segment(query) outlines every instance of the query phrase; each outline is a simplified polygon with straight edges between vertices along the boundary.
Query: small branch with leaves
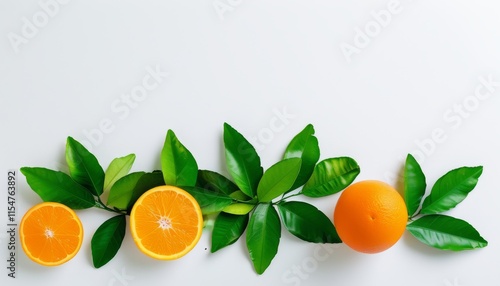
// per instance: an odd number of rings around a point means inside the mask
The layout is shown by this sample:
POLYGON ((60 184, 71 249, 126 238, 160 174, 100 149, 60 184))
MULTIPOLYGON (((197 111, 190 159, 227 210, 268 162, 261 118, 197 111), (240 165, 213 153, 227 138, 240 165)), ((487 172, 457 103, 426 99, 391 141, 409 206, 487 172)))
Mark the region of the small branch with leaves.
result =
MULTIPOLYGON (((280 161, 265 170, 255 149, 244 136, 226 123, 223 134, 225 161, 230 179, 214 171, 200 169, 193 155, 178 139, 172 130, 168 130, 161 153, 161 170, 130 172, 135 159, 134 154, 114 159, 104 172, 96 157, 72 137, 67 137, 66 158, 70 174, 38 167, 24 167, 20 170, 25 176, 30 187, 45 201, 62 203, 75 210, 95 207, 115 214, 98 228, 92 237, 91 246, 94 267, 99 268, 107 263, 116 255, 124 239, 127 222, 126 217, 142 194, 155 187, 163 185, 176 186, 186 191, 196 199, 206 219, 215 219, 213 224, 211 252, 216 252, 236 242, 246 232, 246 247, 256 272, 261 275, 270 265, 277 253, 283 227, 298 239, 313 243, 342 243, 331 219, 313 205, 300 201, 300 197, 319 198, 339 193, 351 184, 360 173, 360 168, 355 160, 349 157, 332 157, 320 161, 320 150, 313 126, 309 124, 290 141, 280 161)), ((483 167, 464 167, 450 171, 435 183, 429 195, 423 199, 426 189, 425 177, 420 166, 412 155, 408 155, 404 169, 404 198, 408 211, 408 231, 420 241, 435 248, 450 250, 461 250, 485 247, 487 243, 472 226, 465 221, 441 214, 458 205, 476 185, 483 167)))

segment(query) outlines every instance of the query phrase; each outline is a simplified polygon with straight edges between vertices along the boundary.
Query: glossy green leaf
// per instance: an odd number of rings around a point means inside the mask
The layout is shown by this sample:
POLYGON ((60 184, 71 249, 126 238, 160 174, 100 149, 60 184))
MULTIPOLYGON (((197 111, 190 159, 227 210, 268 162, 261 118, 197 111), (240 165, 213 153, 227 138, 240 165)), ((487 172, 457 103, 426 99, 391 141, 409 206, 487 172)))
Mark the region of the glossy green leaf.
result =
MULTIPOLYGON (((243 202, 246 202, 251 200, 253 199, 249 197, 239 190, 238 191, 232 192, 229 196, 235 200, 243 202)), ((256 203, 256 200, 255 201, 256 203)))
POLYGON ((94 197, 87 189, 73 180, 70 176, 63 172, 50 170, 45 168, 33 167, 24 167, 20 170, 26 178, 29 185, 41 198, 44 202, 59 202, 73 209, 84 209, 92 207, 96 204, 94 197))
POLYGON ((225 207, 222 211, 226 213, 237 215, 245 215, 247 214, 254 209, 255 205, 251 204, 241 203, 235 203, 225 207))
POLYGON ((111 188, 108 199, 107 204, 108 206, 112 206, 119 209, 126 210, 129 205, 132 198, 134 189, 141 178, 146 172, 135 172, 127 175, 119 179, 111 188))
POLYGON ((125 235, 126 227, 126 219, 125 215, 118 215, 107 220, 97 229, 92 238, 91 243, 92 258, 94 267, 99 268, 108 263, 116 254, 120 248, 125 235))
POLYGON ((290 233, 305 241, 316 243, 340 243, 342 242, 338 235, 334 226, 330 219, 322 212, 314 206, 304 202, 294 201, 277 204, 284 225, 290 233))
POLYGON ((118 180, 124 176, 128 174, 136 158, 135 154, 130 154, 123 157, 116 158, 112 160, 105 172, 104 189, 105 192, 110 190, 113 184, 118 180))
POLYGON ((172 130, 168 130, 165 142, 161 154, 161 163, 164 180, 167 185, 180 186, 195 186, 197 179, 198 167, 195 159, 188 149, 180 142, 172 130))
POLYGON ((281 195, 290 189, 295 181, 301 167, 301 158, 291 158, 289 159, 285 159, 275 164, 265 171, 258 185, 257 192, 257 196, 260 202, 270 202, 275 198, 281 195))
POLYGON ((203 215, 215 213, 222 211, 225 207, 229 206, 233 201, 229 196, 219 192, 219 193, 204 189, 196 187, 192 187, 182 186, 182 188, 192 195, 196 200, 200 206, 203 215))
POLYGON ((219 173, 207 170, 199 170, 198 173, 197 183, 196 186, 216 192, 221 192, 228 195, 238 190, 239 190, 238 186, 228 179, 219 173))
POLYGON ((426 179, 424 174, 419 164, 414 157, 410 154, 408 154, 405 165, 404 170, 404 199, 406 204, 409 217, 413 216, 417 211, 419 207, 426 189, 426 179))
POLYGON ((478 232, 475 228, 465 221, 455 218, 443 215, 426 215, 407 225, 407 230, 420 241, 428 245, 439 249, 456 251, 473 249, 486 247, 488 243, 478 232))
POLYGON ((260 158, 255 149, 243 136, 228 124, 224 123, 224 132, 223 136, 224 142, 226 166, 234 181, 241 191, 248 196, 253 198, 256 194, 258 184, 263 174, 263 169, 261 166, 260 158))
POLYGON ((450 171, 436 181, 436 182, 432 188, 430 195, 425 198, 422 207, 421 214, 437 214, 449 210, 453 208, 466 198, 467 194, 474 189, 483 170, 482 166, 477 167, 463 167, 450 171))
POLYGON ((293 158, 301 158, 302 160, 301 167, 298 175, 296 180, 290 190, 293 190, 306 183, 312 174, 315 166, 319 159, 320 155, 320 151, 317 138, 314 135, 315 131, 313 125, 309 124, 298 134, 293 138, 285 150, 284 159, 293 158))
POLYGON ((66 159, 71 177, 77 182, 85 187, 93 193, 91 194, 98 196, 102 194, 103 190, 105 174, 96 157, 91 153, 80 143, 71 137, 68 137, 66 147, 66 159))
POLYGON ((212 236, 211 252, 213 253, 223 248, 236 242, 241 236, 244 232, 248 224, 249 219, 249 215, 236 215, 225 213, 220 213, 217 217, 215 221, 212 236))
POLYGON ((360 172, 360 169, 357 163, 354 159, 347 157, 340 157, 336 158, 331 158, 323 160, 317 164, 310 179, 307 181, 302 190, 303 194, 309 197, 321 197, 331 195, 341 191, 352 183, 360 172))
POLYGON ((143 174, 143 175, 137 182, 133 190, 127 209, 130 212, 133 206, 138 199, 143 194, 147 191, 155 187, 165 185, 163 177, 162 172, 158 171, 154 171, 152 172, 143 174))
POLYGON ((246 239, 247 248, 255 269, 258 274, 262 274, 266 270, 277 253, 281 234, 281 226, 278 214, 271 204, 259 204, 255 209, 252 214, 247 228, 246 239))

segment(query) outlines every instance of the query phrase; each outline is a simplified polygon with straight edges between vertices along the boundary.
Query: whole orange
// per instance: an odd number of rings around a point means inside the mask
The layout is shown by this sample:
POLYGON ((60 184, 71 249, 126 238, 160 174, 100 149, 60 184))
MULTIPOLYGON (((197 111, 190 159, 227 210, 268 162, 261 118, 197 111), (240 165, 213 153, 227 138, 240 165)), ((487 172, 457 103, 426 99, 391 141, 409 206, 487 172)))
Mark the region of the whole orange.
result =
POLYGON ((354 250, 365 253, 377 253, 386 250, 395 244, 401 237, 406 227, 407 221, 407 211, 405 203, 400 194, 391 186, 383 182, 374 180, 367 180, 355 183, 346 188, 340 196, 334 211, 334 224, 339 236, 344 243, 354 250))

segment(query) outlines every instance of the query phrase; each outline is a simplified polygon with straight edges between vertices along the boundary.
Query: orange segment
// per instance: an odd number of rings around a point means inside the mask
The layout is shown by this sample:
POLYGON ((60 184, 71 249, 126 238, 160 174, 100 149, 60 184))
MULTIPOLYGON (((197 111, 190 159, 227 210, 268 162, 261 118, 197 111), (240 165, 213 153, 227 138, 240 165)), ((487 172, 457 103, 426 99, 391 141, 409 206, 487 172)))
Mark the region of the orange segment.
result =
POLYGON ((47 266, 54 266, 62 264, 68 261, 74 257, 80 249, 83 239, 83 228, 81 222, 75 212, 71 209, 63 204, 51 202, 46 202, 33 206, 23 217, 20 224, 20 239, 22 247, 28 257, 32 260, 40 264, 47 266))
POLYGON ((152 189, 143 194, 133 206, 130 216, 130 221, 131 233, 136 244, 141 251, 147 255, 154 258, 164 260, 171 260, 179 258, 183 256, 193 249, 201 237, 203 225, 203 219, 200 207, 196 200, 187 192, 177 187, 171 186, 160 186, 152 189))

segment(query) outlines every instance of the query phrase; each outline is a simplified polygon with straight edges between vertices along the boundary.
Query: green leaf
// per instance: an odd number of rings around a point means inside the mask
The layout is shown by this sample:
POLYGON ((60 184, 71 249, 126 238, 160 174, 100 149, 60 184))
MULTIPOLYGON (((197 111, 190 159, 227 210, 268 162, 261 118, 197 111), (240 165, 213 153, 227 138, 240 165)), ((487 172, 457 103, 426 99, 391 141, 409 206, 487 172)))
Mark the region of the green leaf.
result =
POLYGON ((307 181, 302 190, 303 194, 309 197, 321 197, 331 195, 341 191, 352 183, 360 172, 360 169, 357 163, 354 159, 347 157, 340 157, 336 158, 331 158, 323 160, 317 164, 310 179, 307 181))
POLYGON ((425 193, 426 187, 426 179, 424 174, 419 164, 414 157, 410 154, 407 155, 404 171, 404 199, 406 204, 409 217, 413 216, 417 211, 420 205, 422 198, 425 193))
POLYGON ((80 143, 71 137, 68 137, 66 147, 66 159, 71 177, 77 182, 85 187, 93 193, 91 194, 98 196, 102 194, 103 190, 105 174, 96 157, 91 153, 80 143))
POLYGON ((143 175, 138 181, 133 190, 127 209, 130 212, 133 206, 138 199, 143 194, 147 191, 155 187, 165 185, 162 172, 160 171, 154 171, 152 172, 143 174, 143 175))
POLYGON ((181 188, 185 190, 193 196, 199 204, 203 215, 215 213, 222 211, 225 207, 229 206, 234 200, 228 196, 222 193, 218 193, 208 190, 196 187, 182 186, 181 188))
POLYGON ((45 168, 33 167, 22 167, 21 171, 26 178, 29 185, 41 198, 44 202, 59 202, 73 209, 84 209, 92 207, 96 204, 94 197, 86 188, 76 182, 68 175, 62 172, 50 170, 45 168))
POLYGON ((340 243, 342 242, 338 235, 334 226, 330 219, 322 212, 315 207, 305 202, 292 201, 278 204, 278 209, 283 223, 290 233, 305 241, 316 243, 340 243))
POLYGON ((426 197, 423 203, 421 213, 424 214, 434 214, 443 212, 453 208, 466 198, 467 194, 474 189, 483 170, 482 166, 477 167, 464 167, 452 170, 437 180, 432 189, 430 195, 426 197))
POLYGON ((246 242, 249 253, 255 269, 258 274, 262 274, 266 270, 277 253, 279 242, 281 235, 281 226, 278 214, 271 204, 259 204, 252 214, 247 229, 246 242))
POLYGON ((123 157, 115 158, 109 165, 105 172, 104 189, 105 192, 110 190, 113 184, 118 180, 124 176, 128 174, 136 158, 135 154, 130 154, 123 157))
POLYGON ((236 242, 241 236, 245 230, 248 224, 249 219, 249 215, 236 215, 225 213, 220 213, 217 217, 215 221, 212 236, 211 252, 213 253, 219 250, 236 242))
POLYGON ((270 202, 275 198, 281 195, 290 189, 295 181, 299 172, 301 165, 301 158, 291 158, 289 159, 285 159, 275 164, 268 169, 263 175, 258 185, 257 192, 257 196, 260 202, 270 202))
POLYGON ((128 207, 132 198, 134 190, 138 182, 145 173, 146 172, 135 172, 127 175, 119 179, 111 188, 107 203, 108 206, 112 206, 119 209, 126 210, 128 207))
POLYGON ((239 190, 236 191, 231 193, 229 196, 235 200, 246 202, 251 201, 249 200, 254 200, 256 202, 258 201, 249 197, 239 190))
POLYGON ((315 166, 319 159, 320 155, 320 151, 317 138, 314 135, 315 131, 313 125, 308 124, 302 131, 293 138, 285 150, 284 159, 293 158, 301 158, 302 160, 301 168, 296 180, 290 190, 293 190, 306 183, 312 174, 315 166))
POLYGON ((92 258, 94 267, 99 268, 108 263, 116 254, 120 248, 125 235, 126 227, 126 219, 125 215, 118 215, 107 220, 97 229, 92 238, 91 243, 92 258))
POLYGON ((222 211, 226 213, 237 215, 245 215, 247 214, 254 209, 255 205, 251 204, 241 203, 235 203, 225 207, 222 211))
POLYGON ((180 186, 195 186, 197 179, 198 167, 195 159, 188 149, 179 141, 172 130, 168 130, 165 142, 161 154, 161 163, 164 180, 167 185, 180 186))
POLYGON ((260 158, 255 149, 244 137, 228 124, 224 123, 224 141, 226 165, 230 174, 241 191, 248 196, 253 198, 256 194, 258 184, 263 174, 263 169, 261 166, 260 158))
POLYGON ((428 245, 439 249, 456 251, 473 249, 486 247, 488 243, 485 239, 481 237, 477 230, 467 222, 459 219, 443 215, 428 215, 422 217, 415 221, 407 225, 407 230, 420 241, 428 245))
POLYGON ((219 173, 207 170, 198 170, 198 176, 196 186, 217 192, 221 192, 228 195, 240 189, 237 186, 231 181, 219 173))

